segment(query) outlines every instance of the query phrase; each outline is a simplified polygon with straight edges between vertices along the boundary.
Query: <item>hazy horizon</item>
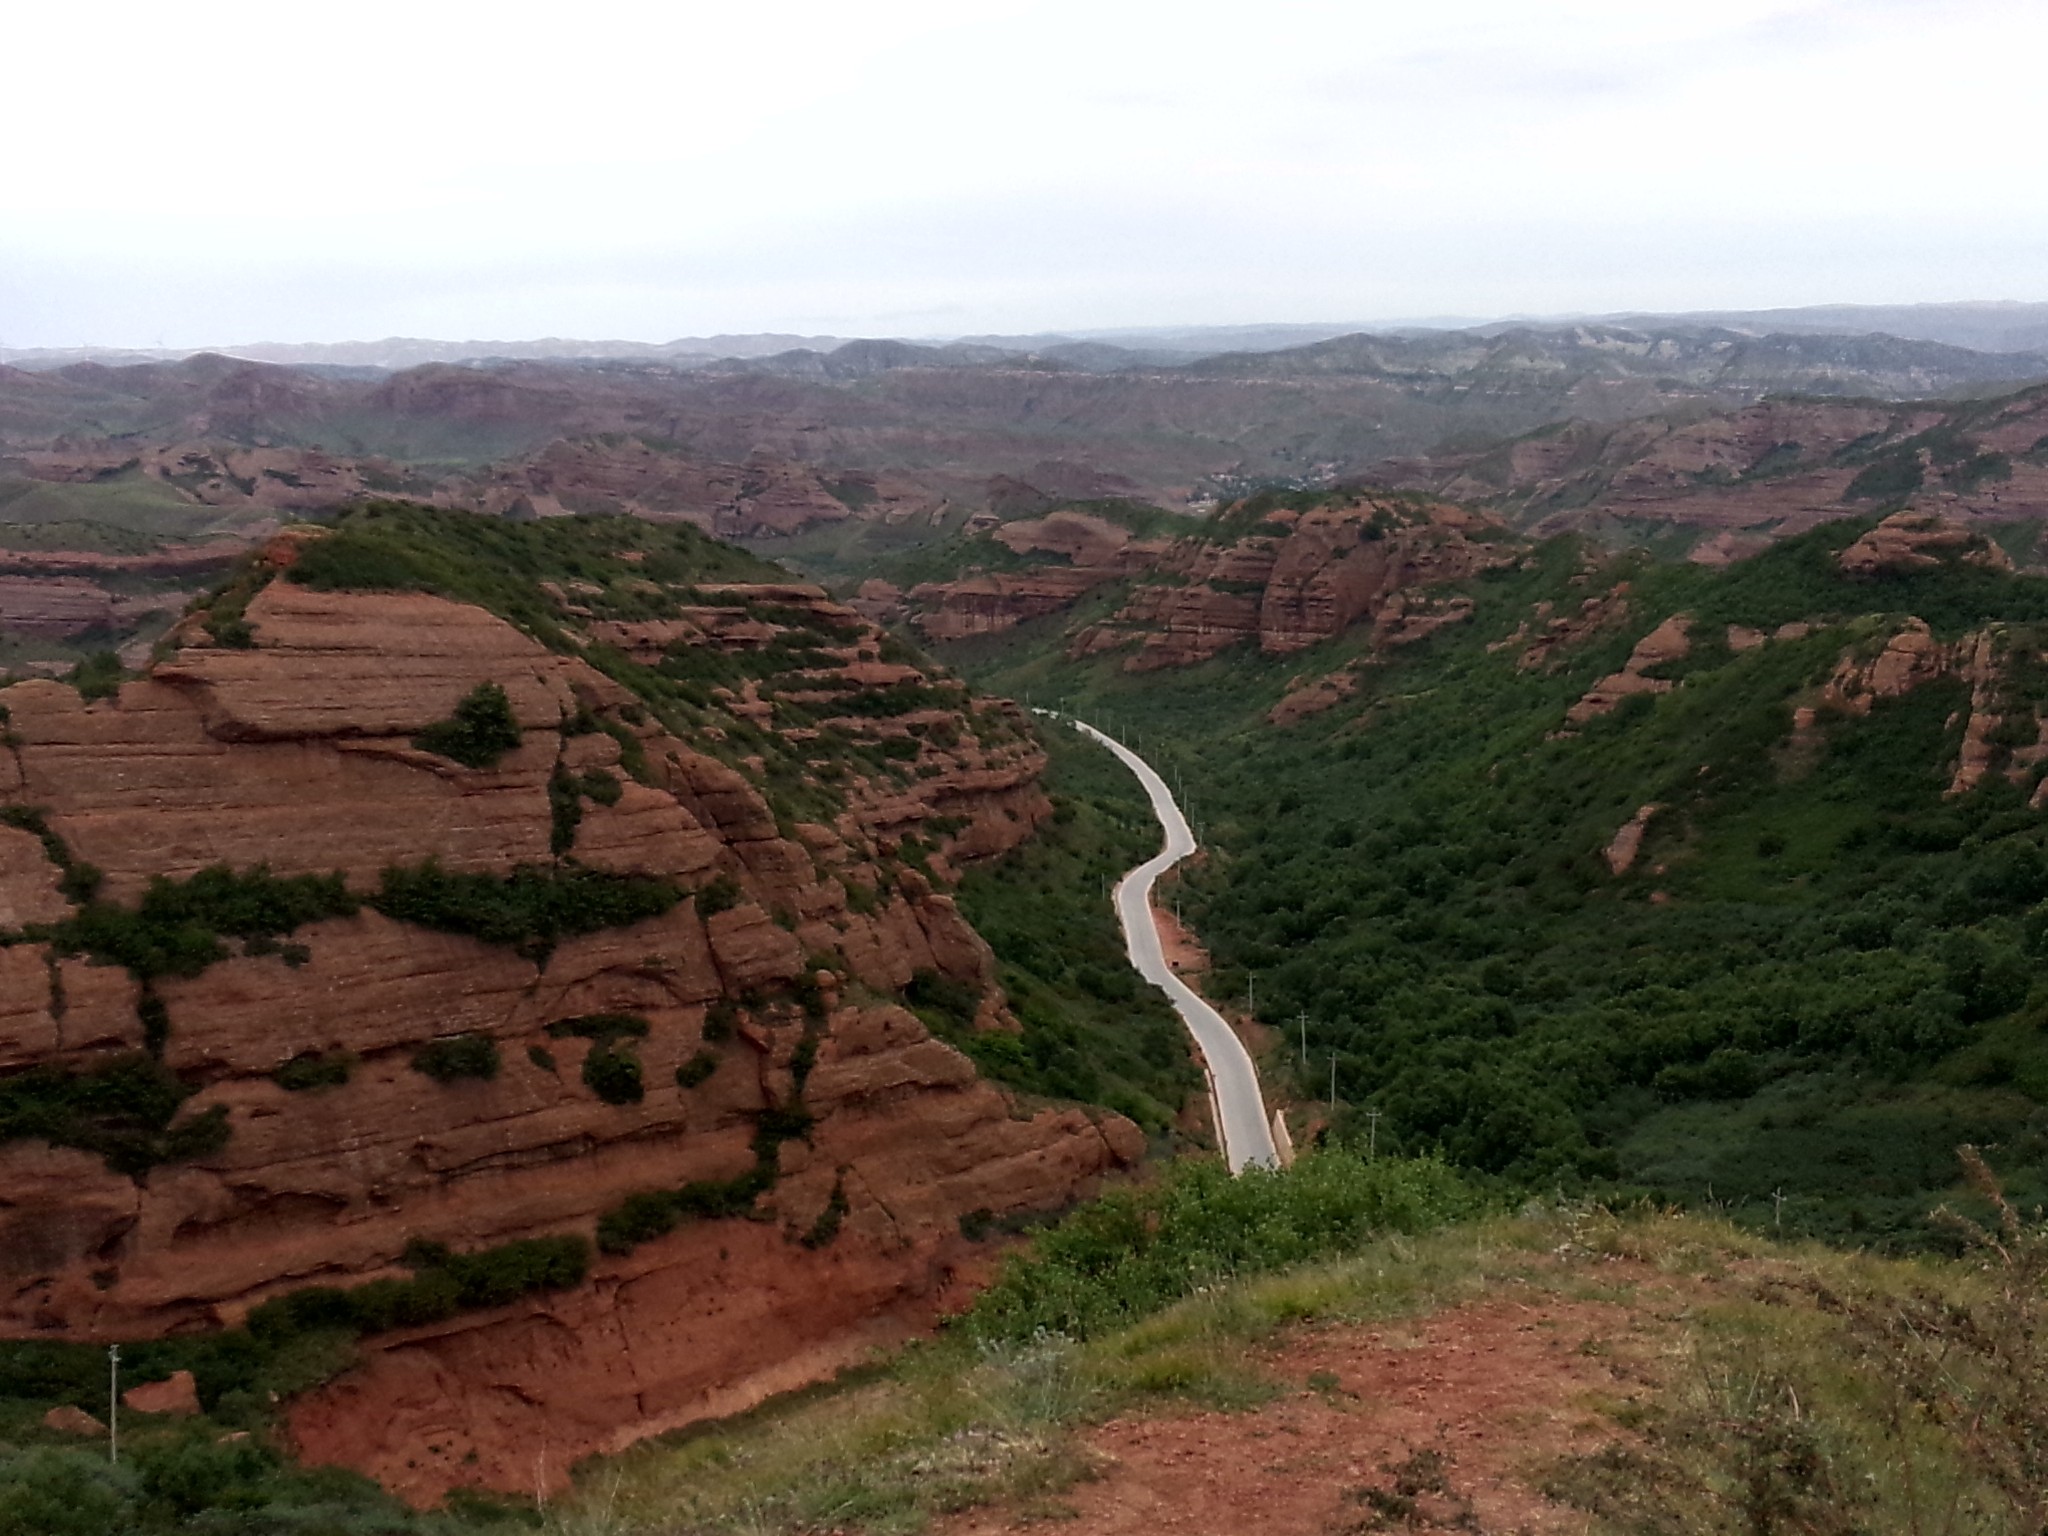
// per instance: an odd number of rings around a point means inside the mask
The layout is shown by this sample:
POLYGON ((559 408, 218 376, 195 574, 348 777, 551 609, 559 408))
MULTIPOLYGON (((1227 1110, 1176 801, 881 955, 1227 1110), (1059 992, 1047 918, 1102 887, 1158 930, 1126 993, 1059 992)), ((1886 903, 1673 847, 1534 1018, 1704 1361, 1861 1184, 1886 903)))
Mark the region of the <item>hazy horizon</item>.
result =
POLYGON ((919 337, 1330 321, 1329 316, 1553 316, 2048 298, 2048 207, 2019 193, 2033 182, 2033 61, 2048 51, 2048 10, 2016 0, 1746 0, 1647 8, 1614 0, 1451 0, 1430 9, 1293 0, 1262 6, 1005 0, 974 8, 895 0, 855 10, 783 0, 738 13, 614 3, 546 28, 465 1, 428 8, 371 0, 340 13, 208 0, 175 12, 122 0, 91 12, 41 7, 18 22, 8 91, 26 132, 7 149, 10 217, 0 232, 0 347, 189 348, 392 338, 588 338, 643 342, 755 332, 919 337))

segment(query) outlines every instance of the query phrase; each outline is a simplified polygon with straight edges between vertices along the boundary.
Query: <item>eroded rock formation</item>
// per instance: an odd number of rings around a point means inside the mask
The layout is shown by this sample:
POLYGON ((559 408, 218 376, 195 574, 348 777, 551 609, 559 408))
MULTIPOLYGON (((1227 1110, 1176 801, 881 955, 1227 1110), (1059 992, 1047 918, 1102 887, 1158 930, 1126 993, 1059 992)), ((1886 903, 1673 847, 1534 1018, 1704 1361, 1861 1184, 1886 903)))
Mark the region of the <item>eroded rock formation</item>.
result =
POLYGON ((981 573, 920 585, 909 594, 919 628, 938 640, 996 631, 1061 610, 1110 582, 1129 581, 1130 595, 1115 613, 1072 634, 1070 656, 1126 651, 1125 670, 1143 671, 1197 664, 1242 643, 1255 643, 1265 655, 1289 655, 1366 624, 1379 648, 1410 643, 1470 615, 1470 602, 1428 592, 1520 556, 1502 527, 1486 518, 1446 505, 1363 495, 1302 510, 1276 508, 1221 538, 1209 532, 1173 540, 1139 540, 1103 518, 1068 511, 998 529, 992 537, 1016 555, 1049 554, 1055 558, 1024 570, 981 573))
POLYGON ((340 876, 361 897, 394 865, 498 876, 558 862, 728 893, 525 950, 362 910, 300 925, 287 945, 242 945, 193 973, 136 977, 23 934, 72 911, 52 849, 33 831, 0 826, 0 1065, 91 1066, 158 1038, 162 1063, 198 1089, 182 1113, 224 1112, 229 1134, 221 1149, 128 1177, 86 1151, 29 1140, 0 1143, 0 1331, 82 1341, 233 1323, 266 1297, 394 1274, 414 1238, 466 1252, 529 1236, 583 1232, 628 1196, 749 1170, 763 1111, 800 1103, 810 1131, 770 1149, 777 1174, 751 1219, 702 1220, 600 1260, 582 1288, 368 1342, 366 1364, 297 1407, 291 1423, 306 1455, 359 1465, 421 1499, 468 1480, 524 1491, 561 1486, 575 1457, 817 1377, 932 1316, 948 1298, 963 1214, 1058 1206, 1143 1150, 1127 1121, 1070 1110, 1021 1111, 894 999, 922 971, 980 992, 984 1028, 1006 1023, 989 952, 946 895, 892 855, 913 834, 932 845, 934 871, 1015 845, 1045 812, 1038 751, 1013 708, 940 691, 916 667, 880 660, 874 629, 812 587, 691 589, 711 614, 615 623, 607 643, 652 656, 762 648, 804 613, 846 638, 776 683, 768 730, 783 700, 897 686, 931 693, 929 706, 839 722, 841 737, 904 746, 839 778, 836 816, 793 821, 708 723, 697 740, 669 733, 619 682, 482 609, 424 593, 320 593, 277 578, 247 603, 248 647, 213 644, 195 614, 170 658, 97 703, 49 681, 9 687, 0 805, 39 812, 52 845, 101 873, 101 898, 131 905, 152 880, 214 868, 340 876), (415 742, 482 683, 503 687, 519 739, 488 768, 468 768, 415 742), (611 1014, 640 1019, 641 1098, 608 1103, 582 1077, 594 1042, 550 1025, 611 1014), (491 1041, 496 1075, 438 1081, 413 1064, 422 1046, 462 1034, 491 1041), (345 1061, 345 1082, 295 1092, 272 1075, 296 1058, 345 1061), (617 794, 581 801, 563 843, 560 786, 594 776, 617 794), (806 1247, 829 1207, 836 1235, 806 1247))

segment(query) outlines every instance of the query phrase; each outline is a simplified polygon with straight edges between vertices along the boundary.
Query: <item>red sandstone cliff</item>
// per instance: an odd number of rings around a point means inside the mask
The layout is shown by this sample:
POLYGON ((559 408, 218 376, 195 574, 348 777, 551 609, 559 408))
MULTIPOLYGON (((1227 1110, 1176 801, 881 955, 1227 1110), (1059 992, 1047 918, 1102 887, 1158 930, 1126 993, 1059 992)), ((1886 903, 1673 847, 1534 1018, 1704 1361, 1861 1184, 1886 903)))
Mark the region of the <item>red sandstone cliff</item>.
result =
MULTIPOLYGON (((802 1098, 815 1126, 780 1149, 780 1176, 751 1220, 701 1221, 600 1263, 579 1290, 368 1342, 364 1365, 295 1408, 292 1424, 306 1455, 356 1464, 419 1498, 472 1479, 524 1491, 561 1485, 574 1458, 835 1370, 877 1339, 925 1323, 947 1296, 963 1213, 1056 1206, 1143 1150, 1128 1122, 1064 1109, 1025 1114, 890 997, 926 968, 986 988, 984 1023, 1002 1022, 987 949, 946 896, 890 856, 915 831, 939 846, 933 869, 1015 845, 1043 813, 1039 753, 1013 711, 987 703, 846 725, 915 742, 911 772, 850 774, 836 824, 779 822, 755 777, 715 755, 722 730, 678 740, 610 678, 479 608, 424 594, 327 594, 275 580, 248 604, 253 648, 217 647, 189 620, 173 656, 100 703, 49 681, 9 687, 0 804, 39 808, 73 855, 104 870, 104 896, 131 902, 152 876, 263 865, 276 875, 337 871, 366 893, 386 866, 436 857, 446 869, 495 873, 551 862, 549 780, 556 771, 621 770, 621 740, 572 723, 597 719, 637 744, 646 783, 623 777, 616 804, 586 803, 568 855, 588 868, 737 883, 740 900, 706 918, 687 900, 663 916, 562 941, 545 960, 365 911, 299 928, 300 955, 248 953, 154 985, 170 1019, 163 1062, 199 1087, 188 1112, 224 1106, 232 1133, 221 1152, 128 1179, 85 1152, 25 1140, 0 1144, 0 1331, 85 1340, 235 1322, 252 1304, 290 1289, 392 1273, 410 1238, 471 1250, 525 1236, 582 1231, 627 1195, 745 1171, 755 1115, 796 1092, 793 1064, 807 1028, 790 983, 822 984, 824 1018, 802 1098), (644 1101, 606 1104, 578 1078, 585 1041, 548 1036, 550 1022, 614 1011, 644 1017, 644 1101), (479 682, 503 685, 524 740, 490 769, 469 769, 411 744, 479 682), (464 1031, 490 1036, 504 1063, 495 1079, 437 1083, 409 1065, 421 1043, 464 1031), (298 1054, 340 1050, 360 1063, 342 1086, 290 1093, 268 1075, 298 1054), (675 1068, 706 1047, 710 1006, 739 1000, 739 1025, 701 1085, 678 1087, 675 1068), (799 1246, 839 1190, 844 1224, 827 1247, 799 1246)), ((137 984, 126 972, 20 941, 0 947, 0 1068, 88 1063, 144 1043, 137 984)), ((877 632, 812 588, 724 589, 721 623, 752 593, 859 632, 816 677, 927 682, 917 669, 879 661, 877 632)), ((31 833, 0 827, 0 931, 63 917, 58 870, 31 833)), ((764 636, 661 631, 619 625, 611 644, 760 645, 764 636)))
POLYGON ((1362 494, 1300 512, 1279 508, 1221 538, 1201 535, 1142 543, 1100 518, 1067 512, 1002 529, 994 536, 1015 554, 1050 553, 1067 562, 924 584, 909 594, 919 629, 937 640, 998 631, 1055 612, 1110 581, 1129 580, 1130 596, 1111 617, 1075 632, 1068 650, 1076 656, 1129 649, 1124 669, 1138 671, 1194 664, 1242 643, 1255 643, 1267 655, 1291 654, 1368 623, 1377 647, 1406 644, 1469 615, 1470 603, 1428 592, 1521 556, 1521 546, 1493 519, 1445 504, 1362 494))

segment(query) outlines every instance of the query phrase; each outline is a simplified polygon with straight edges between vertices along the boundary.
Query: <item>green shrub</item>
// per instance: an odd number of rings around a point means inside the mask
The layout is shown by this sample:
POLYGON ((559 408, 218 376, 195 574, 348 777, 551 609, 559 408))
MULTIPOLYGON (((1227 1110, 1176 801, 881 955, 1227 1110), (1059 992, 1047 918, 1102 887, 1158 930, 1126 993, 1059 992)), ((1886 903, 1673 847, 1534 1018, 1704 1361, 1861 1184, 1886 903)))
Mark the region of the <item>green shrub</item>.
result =
POLYGON ((80 661, 72 671, 70 681, 82 698, 89 701, 105 699, 117 695, 126 674, 119 656, 112 651, 103 650, 92 653, 80 661))
POLYGON ((413 1069, 444 1084, 470 1078, 489 1080, 496 1078, 500 1064, 498 1046, 490 1037, 473 1033, 464 1033, 431 1041, 416 1050, 410 1062, 413 1069))
POLYGON ((584 1083, 605 1102, 617 1105, 641 1102, 645 1096, 641 1065, 636 1057, 607 1043, 596 1043, 585 1053, 581 1074, 584 1083))
POLYGON ((738 905, 743 895, 739 882, 728 872, 721 871, 697 890, 695 897, 696 910, 700 918, 708 918, 738 905))
POLYGON ((456 705, 451 717, 428 727, 414 741, 414 746, 474 769, 488 769, 521 744, 523 735, 503 687, 493 681, 477 685, 456 705))
POLYGON ((280 1087, 297 1092, 343 1085, 349 1081, 357 1061, 353 1052, 334 1051, 329 1053, 309 1052, 295 1056, 272 1072, 271 1077, 280 1087))
POLYGON ((228 955, 220 937, 277 938, 306 923, 355 913, 359 907, 340 875, 276 877, 263 866, 238 874, 225 866, 212 866, 182 881, 153 876, 136 910, 93 900, 67 920, 37 930, 37 934, 65 954, 84 954, 102 962, 121 965, 142 980, 164 975, 192 977, 228 955))
MULTIPOLYGON (((96 866, 76 860, 64 840, 49 827, 45 813, 41 809, 20 805, 0 806, 0 823, 35 835, 42 844, 46 856, 61 872, 59 887, 61 893, 75 905, 89 901, 97 892, 104 875, 96 866)), ((0 724, 5 724, 4 712, 0 712, 0 724)))
POLYGON ((585 1038, 603 1044, 624 1038, 643 1039, 651 1032, 648 1020, 640 1015, 623 1012, 609 1012, 568 1018, 547 1025, 546 1033, 555 1038, 585 1038))
POLYGON ((228 1138, 226 1110, 222 1105, 178 1123, 175 1116, 194 1090, 146 1052, 133 1052, 84 1070, 44 1062, 0 1081, 0 1142, 36 1138, 102 1155, 111 1170, 135 1176, 158 1164, 204 1157, 220 1150, 228 1138))
POLYGON ((836 1178, 826 1206, 800 1241, 805 1248, 815 1250, 828 1246, 836 1237, 849 1210, 849 1205, 842 1178, 836 1178))
POLYGON ((654 877, 616 874, 573 867, 554 869, 523 865, 508 876, 449 873, 431 858, 419 866, 386 868, 373 907, 394 919, 515 948, 528 957, 543 960, 561 938, 634 923, 668 912, 683 898, 672 882, 654 877))
POLYGON ((549 779, 548 794, 551 817, 550 851, 558 857, 570 853, 582 818, 582 799, 575 778, 558 764, 549 779))
POLYGON ((943 1027, 967 1028, 971 1026, 978 1015, 982 999, 982 991, 972 983, 960 980, 927 968, 916 972, 903 992, 906 1004, 921 1015, 928 1015, 943 1027))
POLYGON ((575 1287, 586 1278, 591 1254, 589 1241, 573 1234, 516 1241, 467 1254, 453 1253, 443 1245, 417 1241, 407 1246, 403 1261, 415 1271, 411 1279, 383 1279, 352 1287, 308 1287, 265 1302, 250 1312, 246 1328, 251 1338, 272 1347, 294 1337, 326 1330, 365 1334, 441 1321, 465 1311, 507 1304, 527 1294, 575 1287))
POLYGON ((728 1218, 750 1215, 758 1197, 773 1185, 773 1169, 757 1163, 756 1167, 729 1181, 692 1181, 673 1191, 649 1191, 633 1195, 599 1218, 596 1244, 602 1251, 615 1254, 630 1251, 635 1245, 669 1233, 687 1220, 728 1218))
POLYGON ((708 1043, 722 1043, 730 1039, 737 1025, 739 1016, 739 1006, 733 999, 722 997, 712 1003, 707 1010, 701 1037, 708 1043))
POLYGON ((679 1087, 686 1090, 697 1087, 709 1079, 716 1071, 720 1058, 713 1052, 700 1050, 676 1068, 675 1077, 679 1087))

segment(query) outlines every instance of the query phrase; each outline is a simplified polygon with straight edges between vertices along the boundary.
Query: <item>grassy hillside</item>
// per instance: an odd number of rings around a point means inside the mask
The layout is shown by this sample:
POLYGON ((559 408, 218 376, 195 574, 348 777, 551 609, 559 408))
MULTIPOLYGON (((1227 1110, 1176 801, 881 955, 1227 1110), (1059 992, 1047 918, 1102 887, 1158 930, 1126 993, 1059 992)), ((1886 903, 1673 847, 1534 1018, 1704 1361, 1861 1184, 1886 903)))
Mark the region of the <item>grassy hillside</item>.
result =
POLYGON ((1910 613, 1950 640, 1989 620, 2003 623, 2014 742, 2048 706, 2048 672, 2028 659, 2048 636, 2048 582, 1953 563, 1867 581, 1842 576, 1832 558, 1868 521, 1830 525, 1725 572, 1653 564, 1642 552, 1603 565, 1567 540, 1470 584, 1474 619, 1360 669, 1354 698, 1285 731, 1263 719, 1288 682, 1358 658, 1355 635, 1282 660, 1236 650, 1194 669, 1140 676, 1063 658, 1057 619, 961 648, 955 658, 978 680, 1115 718, 1186 791, 1217 854, 1186 882, 1186 910, 1217 958, 1216 995, 1242 997, 1254 972, 1260 1017, 1309 1038, 1305 1092, 1322 1092, 1334 1050, 1347 1135, 1378 1109, 1380 1145, 1429 1150, 1530 1187, 1657 1195, 1786 1230, 1904 1247, 1935 1240, 1922 1219, 1930 1194, 1952 1183, 1956 1142, 1978 1140, 2027 1201, 2048 1193, 2048 991, 2033 980, 2048 944, 2048 826, 2000 772, 1961 799, 1945 799, 1969 691, 1958 681, 1930 683, 1861 717, 1823 713, 1809 748, 1792 749, 1792 708, 1815 695, 1846 650, 1870 651, 1910 613), (1693 615, 1694 653, 1669 671, 1678 687, 1561 735, 1567 707, 1666 614, 1693 615), (1563 613, 1627 579, 1628 618, 1526 670, 1514 637, 1544 599, 1563 613), (1612 877, 1600 852, 1639 806, 1664 805, 1633 872, 1612 877), (1824 628, 1735 654, 1722 638, 1729 624, 1769 630, 1796 619, 1824 628))

